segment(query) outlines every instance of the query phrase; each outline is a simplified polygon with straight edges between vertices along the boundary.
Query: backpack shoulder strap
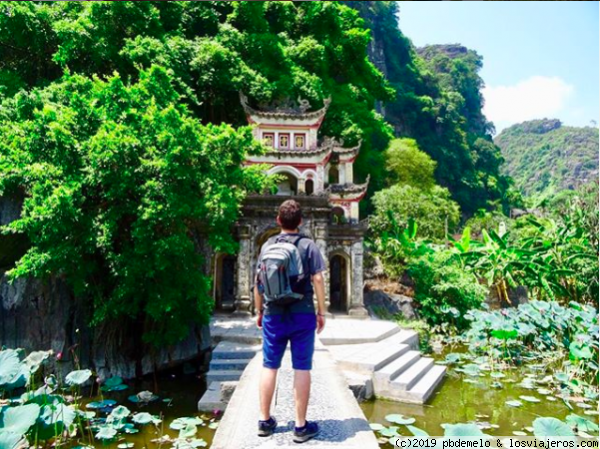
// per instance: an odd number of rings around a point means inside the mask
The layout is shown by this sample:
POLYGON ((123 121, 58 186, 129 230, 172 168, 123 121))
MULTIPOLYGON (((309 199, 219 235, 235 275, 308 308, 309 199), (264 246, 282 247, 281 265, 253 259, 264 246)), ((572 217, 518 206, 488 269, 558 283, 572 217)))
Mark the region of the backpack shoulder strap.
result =
POLYGON ((294 245, 294 246, 298 247, 298 243, 304 238, 306 237, 300 233, 295 239, 293 243, 294 245))
POLYGON ((297 247, 298 243, 301 239, 305 238, 306 236, 299 234, 292 239, 290 239, 288 234, 279 234, 275 236, 274 237, 274 243, 279 243, 277 242, 283 241, 288 243, 292 243, 293 245, 297 247))

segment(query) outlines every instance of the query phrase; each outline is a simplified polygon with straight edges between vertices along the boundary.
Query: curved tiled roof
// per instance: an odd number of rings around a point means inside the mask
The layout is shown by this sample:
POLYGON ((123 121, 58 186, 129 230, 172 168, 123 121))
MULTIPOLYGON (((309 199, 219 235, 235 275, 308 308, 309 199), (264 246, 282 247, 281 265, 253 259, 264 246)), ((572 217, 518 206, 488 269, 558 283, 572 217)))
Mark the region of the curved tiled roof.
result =
POLYGON ((333 194, 339 195, 360 194, 366 192, 370 179, 370 174, 365 183, 361 184, 348 183, 344 184, 331 184, 326 190, 333 194))
POLYGON ((249 106, 247 97, 240 91, 240 100, 245 112, 251 115, 255 115, 262 118, 271 119, 320 119, 325 115, 331 102, 331 98, 324 99, 324 107, 316 111, 308 112, 306 110, 311 107, 307 100, 299 100, 298 102, 300 106, 296 109, 289 108, 284 110, 280 109, 276 109, 271 111, 260 111, 249 106))
POLYGON ((348 148, 337 146, 334 147, 334 153, 336 153, 340 155, 357 154, 359 152, 362 142, 361 140, 356 146, 348 148))

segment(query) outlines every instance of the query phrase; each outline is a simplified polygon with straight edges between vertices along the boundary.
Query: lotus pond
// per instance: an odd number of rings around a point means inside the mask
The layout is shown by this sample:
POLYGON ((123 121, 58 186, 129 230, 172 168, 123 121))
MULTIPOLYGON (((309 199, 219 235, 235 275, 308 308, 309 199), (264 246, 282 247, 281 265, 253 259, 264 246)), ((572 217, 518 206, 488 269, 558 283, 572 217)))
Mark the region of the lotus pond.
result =
MULTIPOLYGON (((549 365, 532 363, 504 369, 490 365, 488 357, 472 357, 464 347, 456 346, 435 357, 439 363, 448 365, 447 377, 426 405, 414 405, 382 400, 367 401, 360 405, 383 446, 389 447, 388 440, 392 436, 419 434, 421 430, 432 436, 440 436, 452 431, 466 431, 465 435, 481 432, 494 436, 517 435, 534 435, 534 421, 539 418, 554 418, 545 423, 582 435, 598 435, 598 396, 596 388, 578 387, 577 383, 573 384, 549 365), (461 430, 451 425, 465 424, 461 430)), ((545 422, 537 421, 537 426, 545 422)))
POLYGON ((91 447, 123 449, 144 448, 165 448, 188 449, 210 446, 219 418, 218 414, 197 412, 197 402, 206 388, 204 382, 197 374, 165 373, 155 379, 151 377, 125 383, 121 378, 115 377, 104 380, 99 384, 91 371, 86 369, 71 372, 63 379, 57 379, 53 374, 42 376, 43 367, 54 356, 49 352, 34 352, 25 357, 22 351, 6 349, 0 352, 0 408, 0 449, 20 449, 28 446, 78 448, 82 449, 91 447))

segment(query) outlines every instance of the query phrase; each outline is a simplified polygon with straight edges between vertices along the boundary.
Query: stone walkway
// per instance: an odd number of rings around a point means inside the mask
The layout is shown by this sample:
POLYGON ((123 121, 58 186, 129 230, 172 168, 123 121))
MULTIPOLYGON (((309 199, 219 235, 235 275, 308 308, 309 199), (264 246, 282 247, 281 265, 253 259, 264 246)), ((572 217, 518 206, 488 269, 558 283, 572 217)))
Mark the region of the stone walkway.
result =
MULTIPOLYGON (((318 337, 312 372, 313 378, 308 418, 319 422, 324 429, 319 438, 304 444, 313 447, 342 447, 367 449, 379 447, 355 398, 381 397, 415 403, 424 403, 444 378, 445 367, 434 364, 433 359, 422 357, 418 349, 418 335, 413 331, 400 328, 390 321, 340 318, 334 316, 327 320, 325 329, 318 337)), ((225 409, 225 413, 214 439, 212 448, 249 447, 295 447, 291 437, 294 405, 289 348, 279 374, 277 401, 272 411, 279 422, 278 432, 270 438, 259 438, 256 434, 258 415, 258 383, 262 361, 261 347, 262 333, 256 326, 255 319, 229 316, 214 316, 209 329, 215 345, 207 378, 210 387, 199 403, 199 410, 225 409), (239 382, 227 406, 230 391, 239 378, 239 382)))
MULTIPOLYGON (((299 446, 292 441, 292 432, 294 419, 293 374, 288 349, 279 373, 277 390, 273 401, 272 414, 278 421, 278 427, 272 437, 262 438, 257 436, 258 406, 258 381, 262 364, 262 357, 260 353, 250 363, 242 376, 216 432, 211 449, 227 449, 239 447, 250 448, 295 448, 299 446)), ((375 436, 342 375, 336 367, 335 362, 326 348, 319 343, 314 356, 312 375, 311 394, 308 410, 308 419, 317 421, 321 429, 320 434, 302 445, 313 449, 337 447, 352 449, 377 449, 378 445, 375 436)))

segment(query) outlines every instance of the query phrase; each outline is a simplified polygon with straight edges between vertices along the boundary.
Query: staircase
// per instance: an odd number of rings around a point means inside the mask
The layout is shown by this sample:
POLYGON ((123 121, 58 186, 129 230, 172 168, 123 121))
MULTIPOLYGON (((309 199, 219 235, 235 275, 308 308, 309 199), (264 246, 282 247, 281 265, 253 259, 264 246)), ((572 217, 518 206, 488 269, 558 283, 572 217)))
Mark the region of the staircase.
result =
MULTIPOLYGON (((442 381, 446 370, 445 366, 435 364, 432 358, 422 357, 418 349, 418 334, 414 331, 400 328, 393 322, 381 320, 361 320, 346 318, 342 319, 328 319, 324 331, 318 335, 318 345, 322 345, 330 352, 347 381, 348 386, 359 400, 374 396, 398 401, 421 404, 428 400, 442 381)), ((211 335, 215 344, 206 378, 208 388, 198 404, 200 410, 224 410, 232 392, 247 366, 261 348, 261 333, 251 318, 215 317, 211 323, 211 335)))
POLYGON ((381 328, 375 333, 370 333, 370 340, 366 337, 354 337, 355 342, 349 342, 348 338, 330 338, 322 339, 344 373, 348 379, 356 380, 357 376, 362 377, 366 382, 371 381, 375 396, 388 399, 412 403, 425 403, 443 379, 446 371, 446 366, 435 365, 433 359, 428 357, 422 357, 418 350, 418 334, 414 331, 402 329, 396 326, 390 327, 387 322, 381 322, 381 328))
POLYGON ((240 343, 233 341, 221 341, 215 347, 212 352, 212 357, 209 366, 209 370, 206 375, 207 389, 197 405, 200 411, 224 410, 229 399, 223 396, 227 394, 223 390, 223 384, 226 382, 238 381, 247 366, 252 359, 261 348, 259 344, 240 343))

